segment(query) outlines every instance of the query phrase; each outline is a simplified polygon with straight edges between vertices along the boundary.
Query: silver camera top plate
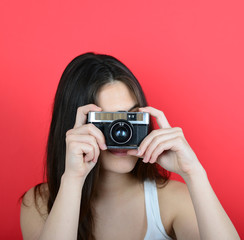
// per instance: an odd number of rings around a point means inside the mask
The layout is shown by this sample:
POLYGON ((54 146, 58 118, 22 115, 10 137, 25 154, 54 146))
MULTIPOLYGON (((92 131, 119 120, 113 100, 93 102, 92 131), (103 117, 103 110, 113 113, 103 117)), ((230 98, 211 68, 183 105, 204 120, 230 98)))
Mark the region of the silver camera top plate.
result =
POLYGON ((124 111, 114 112, 101 112, 97 111, 99 112, 89 112, 88 115, 88 122, 92 122, 90 123, 97 122, 112 122, 115 120, 121 119, 129 121, 132 124, 149 124, 149 113, 143 112, 128 112, 124 111))

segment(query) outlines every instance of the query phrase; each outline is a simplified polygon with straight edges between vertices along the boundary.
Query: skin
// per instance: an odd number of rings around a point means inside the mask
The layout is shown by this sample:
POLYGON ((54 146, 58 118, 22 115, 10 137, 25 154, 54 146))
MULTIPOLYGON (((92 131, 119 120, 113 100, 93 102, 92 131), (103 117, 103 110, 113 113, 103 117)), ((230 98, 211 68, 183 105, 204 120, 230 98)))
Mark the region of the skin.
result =
MULTIPOLYGON (((21 206, 21 228, 24 239, 76 239, 81 195, 81 191, 86 177, 97 162, 101 160, 102 168, 97 195, 95 201, 96 216, 95 221, 95 237, 100 240, 107 239, 143 239, 146 233, 147 223, 145 208, 143 185, 136 180, 130 173, 138 160, 138 156, 142 157, 145 164, 151 164, 156 162, 166 169, 178 174, 185 180, 186 184, 171 180, 164 188, 157 189, 161 219, 167 233, 179 239, 204 239, 208 240, 215 239, 240 239, 233 225, 215 195, 207 178, 206 173, 195 154, 185 139, 182 129, 178 127, 172 128, 163 112, 152 107, 139 108, 131 111, 138 111, 149 112, 157 121, 159 128, 150 133, 141 143, 138 150, 131 150, 127 152, 127 156, 117 157, 106 149, 104 136, 101 131, 92 124, 85 124, 88 111, 109 111, 128 110, 138 102, 123 82, 116 81, 104 86, 97 95, 97 105, 91 104, 78 108, 75 125, 66 134, 66 168, 61 180, 61 185, 51 212, 47 215, 45 199, 38 199, 44 218, 40 216, 35 207, 33 197, 33 189, 29 190, 24 198, 30 207, 21 206)), ((45 191, 45 184, 42 189, 45 191)))
MULTIPOLYGON (((97 100, 98 106, 104 111, 112 111, 114 112, 119 110, 124 111, 128 110, 137 103, 135 97, 129 92, 127 88, 124 84, 120 82, 115 83, 103 86, 98 93, 97 100), (113 101, 110 100, 113 99, 113 101)), ((103 168, 108 173, 112 172, 113 173, 129 173, 134 167, 138 159, 138 157, 131 155, 123 156, 123 157, 112 154, 108 150, 100 152, 100 157, 103 168)), ((130 110, 133 111, 139 109, 137 108, 130 110)))
MULTIPOLYGON (((100 190, 96 202, 96 210, 100 215, 101 222, 96 222, 97 227, 96 236, 102 239, 110 239, 110 236, 120 235, 122 239, 143 239, 146 233, 146 215, 144 209, 144 193, 143 186, 134 179, 129 173, 134 167, 138 160, 138 156, 144 157, 144 162, 148 164, 155 163, 157 156, 154 154, 151 160, 151 156, 155 148, 158 154, 157 145, 163 140, 158 138, 162 132, 158 131, 154 131, 146 137, 139 147, 139 155, 137 150, 133 150, 127 151, 128 156, 115 156, 108 151, 102 151, 100 157, 103 168, 103 173, 101 179, 100 190), (125 211, 130 213, 122 219, 121 215, 119 221, 119 227, 115 224, 118 220, 118 216, 121 209, 118 210, 118 206, 126 205, 124 199, 131 199, 131 196, 137 196, 132 204, 125 207, 125 211), (124 229, 128 229, 131 225, 131 232, 127 232, 129 236, 124 236, 124 229), (111 231, 110 224, 116 225, 111 231), (105 224, 110 219, 107 228, 107 232, 105 224), (138 229, 138 234, 135 234, 135 229, 138 229), (128 219, 132 220, 128 225, 128 219), (139 205, 138 209, 134 208, 139 205)), ((188 218, 183 219, 187 223, 191 222, 192 227, 191 232, 192 238, 199 239, 199 234, 196 219, 191 201, 185 186, 186 185, 173 181, 164 188, 158 190, 160 210, 161 211, 162 221, 167 233, 173 237, 175 234, 173 227, 173 220, 180 211, 178 201, 179 197, 186 200, 185 204, 180 206, 188 212, 188 218), (172 196, 167 198, 164 195, 172 196), (178 193, 176 195, 174 191, 178 193)), ((138 102, 135 98, 123 83, 117 82, 103 87, 98 94, 97 102, 99 107, 104 111, 117 111, 122 110, 127 111, 138 102)), ((131 111, 140 111, 149 112, 152 116, 157 116, 157 120, 161 121, 162 113, 151 107, 146 108, 136 108, 131 111)), ((167 139, 181 134, 179 128, 175 128, 172 134, 167 135, 167 139)), ((167 124, 168 132, 172 129, 167 124)), ((173 156, 175 157, 172 151, 173 156)))

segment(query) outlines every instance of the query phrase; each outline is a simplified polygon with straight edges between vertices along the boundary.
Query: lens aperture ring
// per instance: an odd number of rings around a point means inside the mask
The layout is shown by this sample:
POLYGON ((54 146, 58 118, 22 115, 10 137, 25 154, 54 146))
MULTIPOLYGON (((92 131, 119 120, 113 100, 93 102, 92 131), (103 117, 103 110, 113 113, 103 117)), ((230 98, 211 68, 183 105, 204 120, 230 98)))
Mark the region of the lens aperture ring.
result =
POLYGON ((109 134, 112 140, 116 143, 121 145, 126 143, 129 142, 132 137, 132 132, 133 132, 132 128, 133 128, 129 122, 125 120, 121 120, 115 120, 111 125, 110 131, 109 134))

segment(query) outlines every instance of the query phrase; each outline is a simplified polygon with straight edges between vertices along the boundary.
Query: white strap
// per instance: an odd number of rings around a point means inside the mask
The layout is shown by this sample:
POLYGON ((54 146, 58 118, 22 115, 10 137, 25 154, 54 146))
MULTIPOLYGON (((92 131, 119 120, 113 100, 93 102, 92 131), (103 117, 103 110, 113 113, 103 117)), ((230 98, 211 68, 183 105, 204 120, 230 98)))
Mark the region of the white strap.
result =
POLYGON ((147 180, 145 181, 144 182, 145 200, 147 219, 147 232, 145 237, 144 240, 171 240, 171 239, 167 234, 162 223, 160 214, 160 210, 158 200, 157 187, 155 181, 151 181, 147 180))

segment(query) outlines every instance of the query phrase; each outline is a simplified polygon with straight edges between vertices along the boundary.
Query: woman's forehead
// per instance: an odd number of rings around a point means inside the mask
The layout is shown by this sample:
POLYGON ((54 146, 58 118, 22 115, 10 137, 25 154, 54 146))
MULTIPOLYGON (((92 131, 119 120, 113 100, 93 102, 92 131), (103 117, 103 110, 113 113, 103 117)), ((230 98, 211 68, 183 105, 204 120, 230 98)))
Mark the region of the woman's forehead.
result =
POLYGON ((127 111, 133 107, 137 103, 137 99, 136 98, 129 89, 124 83, 119 81, 115 81, 115 82, 108 84, 104 85, 99 91, 97 97, 97 105, 101 107, 104 111, 119 111, 119 110, 123 111, 127 111))

